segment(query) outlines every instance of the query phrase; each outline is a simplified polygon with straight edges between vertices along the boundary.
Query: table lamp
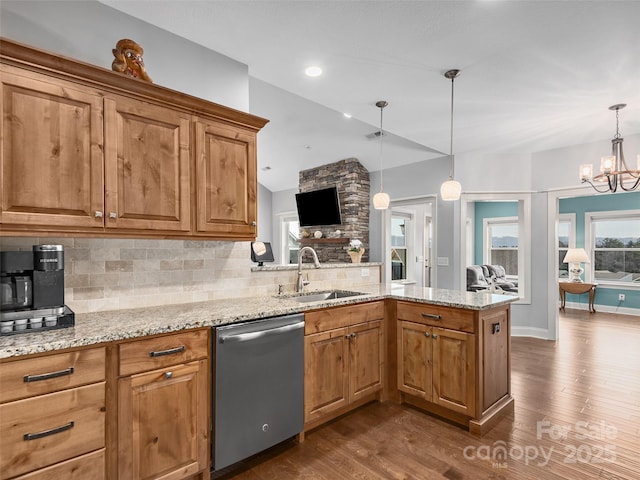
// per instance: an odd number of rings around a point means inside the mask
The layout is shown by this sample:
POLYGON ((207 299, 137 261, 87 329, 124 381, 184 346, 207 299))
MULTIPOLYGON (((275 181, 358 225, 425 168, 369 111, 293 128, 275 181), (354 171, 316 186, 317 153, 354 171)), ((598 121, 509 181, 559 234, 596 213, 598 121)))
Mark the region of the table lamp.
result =
POLYGON ((585 270, 581 267, 581 263, 590 263, 590 260, 584 248, 569 248, 564 258, 563 263, 568 263, 570 276, 569 281, 572 282, 583 282, 581 276, 584 271, 585 270))

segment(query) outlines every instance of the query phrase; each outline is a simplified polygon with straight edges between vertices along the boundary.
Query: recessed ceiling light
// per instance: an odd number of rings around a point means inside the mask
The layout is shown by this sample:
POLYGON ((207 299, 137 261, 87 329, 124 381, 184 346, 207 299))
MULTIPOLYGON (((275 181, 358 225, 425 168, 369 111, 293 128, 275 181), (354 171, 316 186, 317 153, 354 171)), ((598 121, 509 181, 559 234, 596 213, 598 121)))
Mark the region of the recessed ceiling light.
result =
POLYGON ((320 67, 316 66, 310 66, 305 69, 305 73, 307 76, 314 77, 320 76, 322 74, 322 70, 320 67))
POLYGON ((352 118, 352 115, 348 113, 343 113, 344 117, 348 118, 352 118))

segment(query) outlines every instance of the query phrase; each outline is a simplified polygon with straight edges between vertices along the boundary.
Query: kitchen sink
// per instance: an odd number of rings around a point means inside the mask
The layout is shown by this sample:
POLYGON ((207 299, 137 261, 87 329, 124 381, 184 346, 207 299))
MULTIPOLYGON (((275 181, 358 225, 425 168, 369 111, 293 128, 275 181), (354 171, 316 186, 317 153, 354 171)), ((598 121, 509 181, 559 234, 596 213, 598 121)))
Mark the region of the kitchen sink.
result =
POLYGON ((339 290, 327 290, 329 291, 324 291, 293 294, 294 295, 283 296, 282 298, 290 299, 302 303, 321 301, 334 299, 345 298, 363 295, 367 295, 365 293, 339 290))

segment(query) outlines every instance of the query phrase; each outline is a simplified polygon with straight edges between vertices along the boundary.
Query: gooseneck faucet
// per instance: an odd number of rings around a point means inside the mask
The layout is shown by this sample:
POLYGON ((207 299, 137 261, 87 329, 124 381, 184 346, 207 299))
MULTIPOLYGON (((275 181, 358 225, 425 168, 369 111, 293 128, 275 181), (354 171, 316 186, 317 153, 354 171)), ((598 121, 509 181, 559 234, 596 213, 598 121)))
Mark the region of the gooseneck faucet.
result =
POLYGON ((298 262, 297 277, 296 292, 302 292, 305 285, 309 283, 308 281, 303 281, 302 276, 302 257, 305 251, 311 252, 313 256, 315 268, 320 268, 320 263, 318 259, 317 254, 314 249, 308 246, 306 246, 301 248, 298 252, 298 262))

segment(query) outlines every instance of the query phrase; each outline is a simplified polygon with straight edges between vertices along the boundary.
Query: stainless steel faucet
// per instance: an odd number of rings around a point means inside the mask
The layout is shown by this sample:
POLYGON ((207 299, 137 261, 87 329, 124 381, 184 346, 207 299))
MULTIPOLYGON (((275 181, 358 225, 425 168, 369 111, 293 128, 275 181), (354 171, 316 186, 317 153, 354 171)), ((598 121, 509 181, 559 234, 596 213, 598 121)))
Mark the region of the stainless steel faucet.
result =
POLYGON ((315 268, 320 268, 320 263, 318 259, 317 254, 314 249, 308 246, 306 246, 301 248, 298 252, 298 262, 297 277, 296 292, 302 292, 305 285, 309 284, 309 281, 303 281, 302 276, 302 256, 305 251, 311 252, 313 256, 315 268))

